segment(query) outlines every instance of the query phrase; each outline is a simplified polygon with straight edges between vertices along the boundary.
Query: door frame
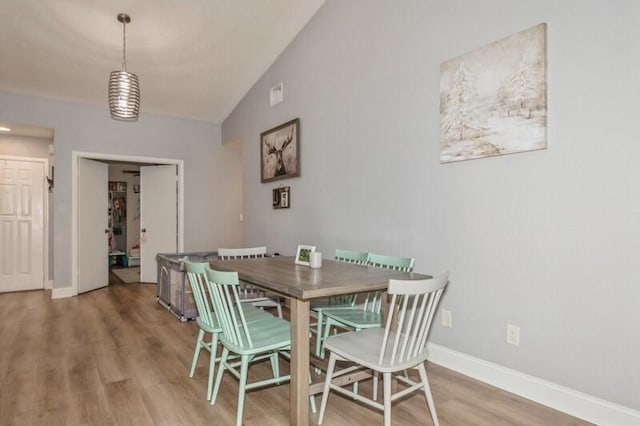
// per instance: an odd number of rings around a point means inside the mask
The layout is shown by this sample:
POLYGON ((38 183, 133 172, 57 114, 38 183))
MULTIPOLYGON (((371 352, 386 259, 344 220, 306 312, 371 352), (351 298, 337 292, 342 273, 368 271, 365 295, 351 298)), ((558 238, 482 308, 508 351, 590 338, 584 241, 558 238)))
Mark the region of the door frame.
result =
POLYGON ((49 271, 49 194, 48 185, 46 179, 49 175, 49 161, 47 158, 35 157, 28 157, 5 155, 0 155, 0 160, 6 160, 21 161, 37 163, 41 163, 43 166, 43 175, 45 178, 42 183, 43 189, 43 245, 43 276, 42 289, 51 289, 50 285, 51 281, 49 271))
POLYGON ((122 155, 103 153, 72 151, 72 203, 71 210, 72 216, 71 237, 71 288, 72 296, 78 296, 78 218, 78 163, 80 158, 99 161, 104 160, 110 161, 129 162, 146 163, 150 165, 156 164, 171 165, 176 165, 178 170, 178 219, 178 252, 184 252, 184 160, 127 155, 122 155))

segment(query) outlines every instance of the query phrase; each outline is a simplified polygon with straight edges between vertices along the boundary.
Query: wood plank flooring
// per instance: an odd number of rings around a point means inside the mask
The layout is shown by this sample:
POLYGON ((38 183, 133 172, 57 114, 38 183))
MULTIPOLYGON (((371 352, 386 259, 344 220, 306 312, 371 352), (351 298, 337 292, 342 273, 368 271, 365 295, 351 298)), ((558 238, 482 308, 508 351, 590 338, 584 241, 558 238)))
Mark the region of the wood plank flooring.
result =
MULTIPOLYGON (((195 322, 181 323, 155 301, 155 285, 141 284, 113 285, 75 298, 51 300, 49 291, 0 294, 0 425, 234 425, 238 385, 230 375, 225 375, 218 403, 211 407, 205 399, 208 355, 203 352, 195 377, 189 380, 188 373, 197 332, 195 322)), ((428 371, 441 425, 587 425, 582 421, 430 363, 428 371)), ((244 421, 246 425, 288 425, 289 385, 249 391, 246 399, 244 421)), ((329 400, 325 425, 382 425, 382 413, 332 393, 329 400)), ((393 423, 399 425, 431 425, 424 397, 416 394, 393 405, 393 423)), ((250 374, 264 376, 270 373, 269 364, 259 364, 250 374)), ((370 393, 370 384, 364 383, 361 391, 370 393)), ((281 368, 285 372, 289 365, 283 360, 281 368)), ((310 424, 315 424, 317 417, 312 415, 310 424)))

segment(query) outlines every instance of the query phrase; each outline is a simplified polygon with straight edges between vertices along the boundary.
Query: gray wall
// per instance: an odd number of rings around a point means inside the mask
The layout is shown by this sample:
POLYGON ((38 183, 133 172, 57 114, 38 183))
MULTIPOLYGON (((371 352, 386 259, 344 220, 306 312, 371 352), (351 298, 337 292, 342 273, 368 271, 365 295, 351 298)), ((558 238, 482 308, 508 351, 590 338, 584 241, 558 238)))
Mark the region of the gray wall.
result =
MULTIPOLYGON (((51 167, 51 160, 49 152, 49 145, 54 143, 52 139, 22 136, 16 136, 9 133, 0 133, 0 155, 41 158, 48 159, 51 167)), ((49 171, 45 171, 45 175, 49 173, 49 171)))
POLYGON ((639 139, 640 57, 638 53, 640 3, 636 1, 481 1, 471 0, 435 1, 329 0, 239 104, 222 126, 223 141, 243 141, 245 244, 267 244, 271 251, 293 254, 298 243, 314 244, 329 257, 337 247, 416 257, 417 272, 431 273, 452 270, 452 280, 440 307, 453 310, 453 329, 435 325, 431 340, 449 348, 636 409, 640 409, 639 327, 640 292, 636 258, 640 252, 639 139), (548 150, 444 165, 439 164, 439 67, 442 62, 542 22, 548 23, 548 150), (259 183, 259 133, 295 117, 301 118, 301 177, 270 184, 259 183), (291 186, 291 209, 271 210, 271 189, 281 184, 291 186), (521 326, 521 347, 505 344, 507 321, 521 326), (269 88, 283 80, 285 101, 270 109, 268 100, 269 88))
POLYGON ((54 217, 54 288, 69 287, 71 283, 71 168, 72 151, 92 152, 149 157, 183 159, 185 166, 185 232, 184 239, 186 251, 213 250, 220 245, 239 244, 242 240, 242 231, 239 216, 242 207, 241 192, 241 150, 235 145, 221 145, 220 126, 202 122, 148 114, 142 114, 139 121, 134 123, 120 122, 110 119, 107 103, 101 107, 35 97, 0 92, 0 116, 4 122, 53 128, 56 156, 54 204, 52 210, 54 217))

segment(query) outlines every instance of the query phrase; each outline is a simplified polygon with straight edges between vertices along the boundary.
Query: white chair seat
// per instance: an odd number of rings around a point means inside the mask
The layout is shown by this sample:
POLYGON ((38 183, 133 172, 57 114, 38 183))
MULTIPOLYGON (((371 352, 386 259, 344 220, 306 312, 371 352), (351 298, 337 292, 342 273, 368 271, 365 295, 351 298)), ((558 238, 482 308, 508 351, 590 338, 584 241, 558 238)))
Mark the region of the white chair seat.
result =
MULTIPOLYGON (((380 350, 384 338, 385 328, 372 328, 363 330, 344 333, 330 337, 325 341, 326 349, 346 360, 352 360, 367 368, 373 369, 382 373, 402 371, 413 367, 417 364, 426 360, 427 356, 426 350, 421 356, 399 362, 391 363, 392 349, 391 345, 387 347, 382 362, 379 362, 380 350)), ((389 340, 395 340, 397 334, 390 331, 389 340)))

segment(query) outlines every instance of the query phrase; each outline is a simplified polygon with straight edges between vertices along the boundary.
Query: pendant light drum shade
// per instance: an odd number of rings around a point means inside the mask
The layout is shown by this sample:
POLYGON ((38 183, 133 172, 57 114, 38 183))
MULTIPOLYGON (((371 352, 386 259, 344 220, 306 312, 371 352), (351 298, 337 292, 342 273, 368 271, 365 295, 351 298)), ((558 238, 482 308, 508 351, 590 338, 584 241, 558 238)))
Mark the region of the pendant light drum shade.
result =
POLYGON ((131 22, 130 16, 122 13, 117 16, 117 20, 123 24, 123 46, 122 71, 113 71, 110 73, 108 93, 109 97, 109 106, 112 118, 117 120, 128 121, 137 121, 140 104, 140 90, 139 81, 137 75, 126 71, 126 24, 131 22))
POLYGON ((109 80, 109 105, 111 113, 111 117, 118 120, 129 121, 136 121, 138 117, 140 102, 140 89, 137 75, 126 71, 112 71, 109 80))

